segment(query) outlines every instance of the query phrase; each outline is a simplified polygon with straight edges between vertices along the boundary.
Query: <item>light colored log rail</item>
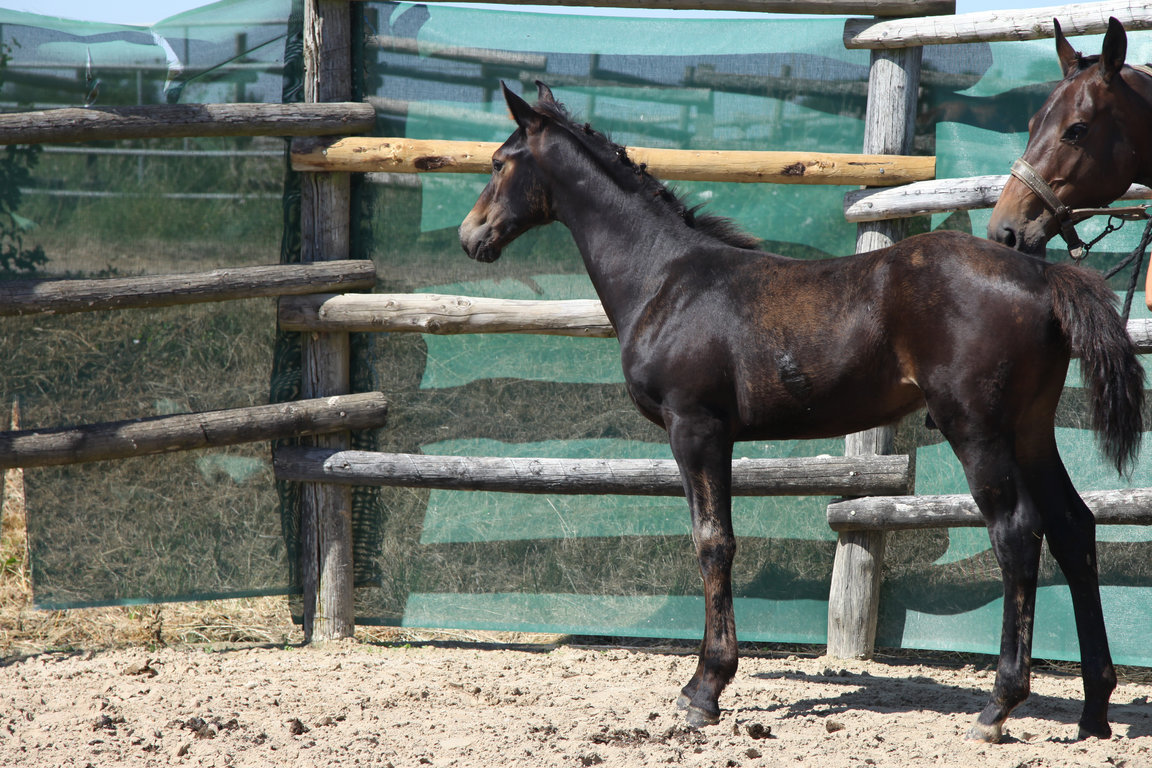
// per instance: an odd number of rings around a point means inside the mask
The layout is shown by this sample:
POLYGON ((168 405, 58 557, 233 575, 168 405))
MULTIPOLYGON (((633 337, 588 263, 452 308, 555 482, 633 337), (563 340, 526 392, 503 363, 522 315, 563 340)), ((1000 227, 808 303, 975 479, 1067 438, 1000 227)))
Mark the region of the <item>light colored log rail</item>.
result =
POLYGON ((0 469, 50 466, 116 459, 352 430, 384 427, 387 414, 387 402, 383 394, 373 392, 207 412, 153 417, 80 426, 0 432, 0 469))
MULTIPOLYGON (((683 496, 683 485, 676 463, 671 460, 631 459, 567 459, 443 456, 330 450, 305 447, 282 447, 275 452, 274 465, 277 477, 283 480, 461 490, 524 493, 654 495, 683 496)), ((910 487, 909 457, 901 455, 858 457, 827 456, 780 459, 739 459, 733 461, 733 494, 738 495, 850 495, 864 493, 899 493, 910 487)))
MULTIPOLYGON (((1007 180, 1007 175, 984 176, 924 181, 893 188, 851 190, 846 193, 844 199, 844 217, 849 222, 861 222, 905 218, 922 215, 994 207, 1007 180)), ((1133 185, 1119 198, 1123 200, 1139 200, 1152 199, 1152 189, 1141 185, 1133 185)))
POLYGON ((1134 343, 1138 354, 1148 354, 1152 353, 1152 320, 1146 319, 1128 320, 1127 328, 1128 332, 1134 343))
POLYGON ((1143 0, 1109 0, 1102 2, 1092 2, 1039 8, 981 12, 919 19, 906 18, 877 21, 870 19, 846 19, 843 35, 844 46, 849 49, 892 49, 923 45, 1043 39, 1054 37, 1053 18, 1058 18, 1065 35, 1099 34, 1106 31, 1109 17, 1116 17, 1130 31, 1152 29, 1152 8, 1143 0))
MULTIPOLYGON (((913 16, 935 14, 949 14, 955 12, 955 0, 668 0, 581 0, 580 5, 591 7, 607 7, 631 9, 734 11, 769 13, 892 16, 913 16)), ((573 0, 495 0, 496 4, 519 5, 571 5, 573 0)), ((434 3, 468 2, 470 0, 428 0, 434 3)))
POLYGON ((345 260, 325 263, 227 268, 201 273, 141 276, 128 278, 0 281, 0 317, 42 313, 58 313, 168 306, 261 297, 314 293, 330 293, 337 290, 371 290, 375 285, 375 266, 370 260, 345 260))
POLYGON ((0 144, 60 142, 156 138, 239 136, 309 136, 364 133, 375 127, 375 110, 368 104, 357 102, 310 104, 187 104, 69 108, 0 114, 0 144))
POLYGON ((281 329, 290 331, 399 332, 408 331, 443 335, 465 333, 523 333, 614 338, 615 334, 599 300, 509 300, 438 294, 352 294, 334 295, 318 294, 310 297, 286 297, 280 301, 278 317, 281 329))
MULTIPOLYGON (((416 332, 437 335, 472 333, 521 333, 603 338, 614 337, 615 333, 598 300, 509 300, 441 294, 317 294, 281 298, 279 308, 279 321, 283 330, 306 332, 416 332)), ((1140 355, 1152 353, 1152 319, 1131 319, 1126 327, 1140 355)))
MULTIPOLYGON (((650 172, 662 179, 672 180, 890 186, 931 179, 935 176, 936 157, 919 156, 773 151, 680 150, 628 147, 628 155, 634 162, 646 164, 650 172)), ((501 144, 495 142, 448 141, 399 138, 348 137, 334 140, 306 139, 292 141, 292 168, 297 171, 422 173, 433 172, 490 174, 492 155, 501 144)))
MULTIPOLYGON (((837 531, 905 530, 942 527, 983 527, 985 523, 972 497, 965 494, 950 495, 887 496, 871 496, 836 502, 828 505, 827 516, 830 527, 837 531)), ((1080 494, 1094 515, 1098 524, 1133 525, 1152 525, 1152 488, 1088 491, 1080 494)))

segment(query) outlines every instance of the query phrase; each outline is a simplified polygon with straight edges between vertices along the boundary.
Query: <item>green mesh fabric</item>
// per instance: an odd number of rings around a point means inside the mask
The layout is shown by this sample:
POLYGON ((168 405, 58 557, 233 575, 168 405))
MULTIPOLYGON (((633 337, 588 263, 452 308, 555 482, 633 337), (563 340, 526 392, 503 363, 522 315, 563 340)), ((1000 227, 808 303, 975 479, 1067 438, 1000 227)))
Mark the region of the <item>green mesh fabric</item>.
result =
MULTIPOLYGON (((35 604, 46 608, 278 593, 292 589, 289 546, 282 531, 267 442, 154 457, 24 471, 35 604)), ((21 182, 17 211, 25 249, 40 247, 46 259, 34 277, 91 277, 188 272, 277 262, 283 224, 286 142, 276 137, 81 142, 41 146, 29 178, 21 182)), ((23 428, 52 427, 267 403, 275 331, 275 300, 251 300, 160 309, 2 319, 0 396, 5 422, 14 400, 19 400, 23 428)), ((232 0, 180 15, 150 28, 75 22, 0 10, 0 48, 5 54, 0 101, 5 112, 38 108, 208 102, 280 102, 283 89, 285 38, 290 8, 289 0, 232 0)), ((19 270, 0 274, 0 279, 34 276, 19 270)), ((18 148, 2 160, 20 163, 18 148)))
MULTIPOLYGON (((438 4, 356 3, 356 93, 377 107, 379 136, 501 141, 511 132, 498 83, 531 94, 539 77, 578 115, 623 144, 648 147, 860 151, 870 54, 842 48, 840 19, 637 18, 469 9, 438 4)), ((354 510, 358 622, 630 636, 699 637, 704 609, 684 502, 669 498, 549 496, 388 489, 357 492, 354 510)), ((295 589, 296 488, 273 482, 265 461, 256 475, 233 474, 231 459, 190 455, 116 464, 127 480, 102 467, 28 471, 37 600, 42 606, 118 602, 295 589), (188 519, 179 528, 162 520, 176 508, 188 519)), ((375 333, 354 340, 356 389, 383 389, 392 401, 388 428, 353 438, 357 446, 388 451, 467 455, 669 457, 664 433, 638 416, 624 391, 615 340, 502 335, 449 337, 375 333)), ((48 274, 130 274, 299 259, 297 178, 283 173, 282 141, 176 142, 177 146, 227 148, 234 157, 164 160, 131 156, 42 155, 33 186, 42 189, 115 190, 117 199, 27 195, 20 206, 32 242, 45 244, 48 274), (243 203, 157 199, 162 180, 182 190, 225 189, 245 196, 243 203), (276 147, 277 158, 240 157, 249 146, 276 147), (125 203, 122 192, 147 190, 151 199, 125 203), (140 223, 118 223, 148 202, 140 223)), ((162 398, 198 409, 295 398, 299 388, 299 342, 293 334, 275 334, 271 301, 192 310, 5 321, 4 350, 13 363, 0 394, 21 399, 27 427, 152 413, 162 398), (196 342, 144 369, 129 356, 158 346, 162 331, 196 342), (45 357, 47 341, 71 352, 45 357)), ((5 106, 84 103, 87 53, 118 102, 184 100, 300 100, 299 7, 243 0, 183 15, 152 30, 62 23, 16 14, 0 15, 4 42, 23 36, 0 94, 5 106), (175 79, 154 30, 176 51, 208 49, 175 79), (145 69, 130 69, 99 45, 138 50, 145 69), (237 20, 255 16, 273 22, 266 41, 237 20), (46 50, 66 50, 58 68, 37 70, 46 50), (188 32, 211 13, 212 32, 188 32), (54 44, 34 46, 30 29, 54 44)), ((507 298, 586 298, 594 295, 568 232, 557 224, 525 235, 495 264, 475 264, 461 253, 455 230, 486 182, 481 176, 376 174, 354 179, 353 241, 356 255, 376 261, 380 291, 456 293, 507 298)), ((914 152, 938 155, 938 177, 1003 173, 1024 145, 1027 122, 1058 75, 1051 41, 926 48, 914 152)), ((982 529, 893 533, 888 547, 879 641, 882 645, 997 652, 1000 608, 999 575, 982 529)), ((734 582, 741 639, 822 643, 835 536, 825 522, 826 497, 737 499, 735 516, 740 542, 734 582)), ((842 220, 843 186, 675 183, 691 202, 735 219, 774 251, 801 258, 847 254, 854 248, 856 227, 842 220)), ((1137 628, 1146 625, 1152 575, 1148 529, 1104 526, 1099 530, 1105 607, 1117 661, 1152 662, 1137 628)), ((1085 426, 1075 371, 1059 416, 1061 450, 1080 489, 1122 487, 1099 458, 1085 426)), ((917 417, 900 426, 899 448, 916 452, 919 493, 964 492, 963 477, 947 445, 917 417)), ((1046 558, 1034 654, 1064 659, 1077 656, 1066 588, 1046 558)), ((843 440, 740 444, 737 457, 842 454, 843 440)), ((914 229, 957 228, 983 234, 986 211, 918 219, 914 229)), ((1106 269, 1133 246, 1127 229, 1096 248, 1091 265, 1106 269)), ((1130 60, 1152 59, 1152 34, 1129 34, 1130 60)), ((1152 486, 1152 460, 1143 461, 1128 483, 1152 486)), ((267 445, 218 453, 264 459, 267 445)), ((1082 51, 1097 52, 1100 38, 1079 38, 1082 51)), ((122 148, 169 146, 159 142, 122 142, 122 148)))

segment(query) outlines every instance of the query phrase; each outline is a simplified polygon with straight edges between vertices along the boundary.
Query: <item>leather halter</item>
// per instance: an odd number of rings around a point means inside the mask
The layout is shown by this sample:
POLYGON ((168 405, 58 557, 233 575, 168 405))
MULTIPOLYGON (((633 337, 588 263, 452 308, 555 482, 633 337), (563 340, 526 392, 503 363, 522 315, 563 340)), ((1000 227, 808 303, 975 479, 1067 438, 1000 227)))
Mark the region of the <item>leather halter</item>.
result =
POLYGON ((1060 226, 1060 231, 1068 247, 1071 257, 1075 260, 1083 259, 1091 245, 1083 243, 1074 228, 1077 223, 1096 215, 1105 215, 1126 220, 1145 219, 1150 218, 1147 205, 1120 207, 1089 208, 1073 209, 1063 204, 1049 185, 1029 163, 1022 158, 1018 158, 1011 167, 1011 175, 1021 181, 1031 192, 1037 196, 1055 217, 1060 226))

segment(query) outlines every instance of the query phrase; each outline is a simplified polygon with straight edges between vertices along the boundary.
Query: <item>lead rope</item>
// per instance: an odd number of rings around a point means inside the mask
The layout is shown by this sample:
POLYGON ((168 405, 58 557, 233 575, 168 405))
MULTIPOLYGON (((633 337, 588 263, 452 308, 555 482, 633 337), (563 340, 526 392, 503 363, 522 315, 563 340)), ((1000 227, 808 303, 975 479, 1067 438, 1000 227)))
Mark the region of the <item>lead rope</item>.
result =
POLYGON ((1113 277, 1130 264, 1135 262, 1123 305, 1122 318, 1126 325, 1129 318, 1131 306, 1143 261, 1144 254, 1152 240, 1152 218, 1150 218, 1137 247, 1120 263, 1105 273, 1106 280, 1113 277))

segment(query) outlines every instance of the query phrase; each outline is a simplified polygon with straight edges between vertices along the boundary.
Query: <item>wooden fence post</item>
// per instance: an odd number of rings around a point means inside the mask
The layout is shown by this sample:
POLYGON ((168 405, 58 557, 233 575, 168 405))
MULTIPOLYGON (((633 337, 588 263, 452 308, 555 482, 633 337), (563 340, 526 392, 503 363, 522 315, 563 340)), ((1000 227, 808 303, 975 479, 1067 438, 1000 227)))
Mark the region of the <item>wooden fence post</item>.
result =
MULTIPOLYGON (((351 533, 352 488, 314 482, 303 485, 301 507, 301 576, 303 592, 303 629, 306 642, 351 637, 354 631, 352 538, 351 533)), ((351 18, 348 0, 304 0, 305 102, 347 101, 351 96, 351 18)), ((301 259, 305 262, 348 259, 350 222, 350 176, 345 173, 308 173, 303 179, 301 195, 302 247, 301 259)), ((303 340, 302 398, 312 398, 346 394, 350 386, 350 351, 348 333, 307 333, 303 340)), ((349 448, 348 432, 313 438, 316 446, 340 451, 349 448)))
MULTIPOLYGON (((874 652, 885 539, 884 531, 844 531, 838 535, 829 600, 827 655, 840 658, 870 658, 874 652)), ((863 152, 868 153, 908 154, 912 148, 922 49, 916 48, 872 52, 863 152)), ((890 245, 905 235, 906 221, 877 221, 858 224, 857 253, 866 252, 890 245)), ((851 455, 892 453, 895 427, 885 426, 846 437, 845 454, 851 455)))

